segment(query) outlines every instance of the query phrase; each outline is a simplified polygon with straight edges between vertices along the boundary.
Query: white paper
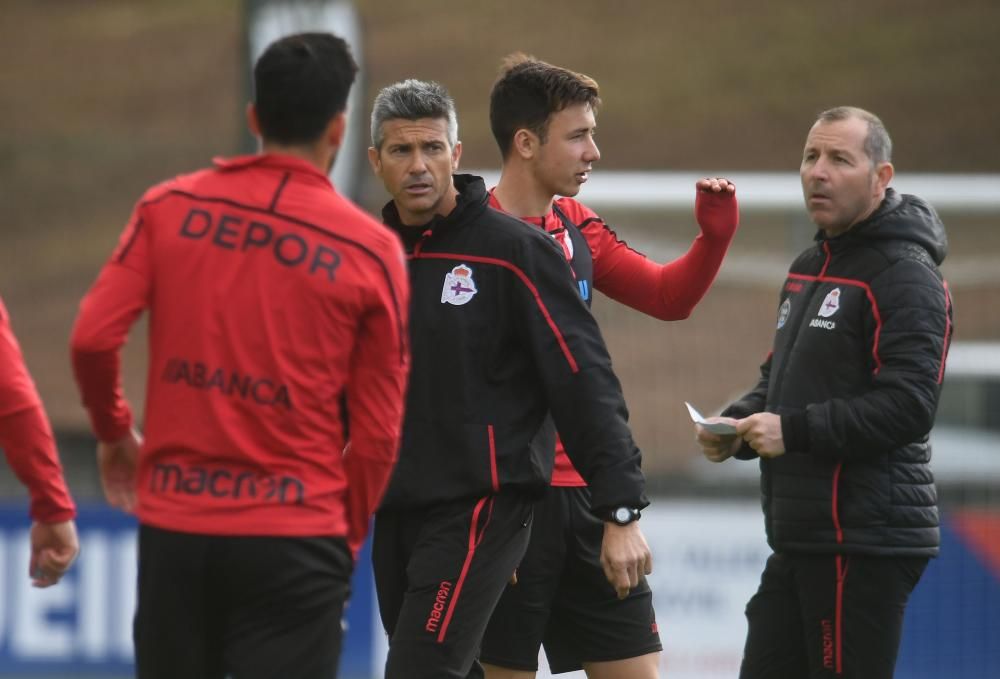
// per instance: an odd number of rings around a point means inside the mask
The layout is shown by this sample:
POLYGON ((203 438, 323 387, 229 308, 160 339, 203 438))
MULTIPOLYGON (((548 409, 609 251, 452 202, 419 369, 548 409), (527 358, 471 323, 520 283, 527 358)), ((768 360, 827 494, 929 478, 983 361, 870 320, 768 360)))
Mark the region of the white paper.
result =
POLYGON ((685 403, 691 418, 694 422, 710 432, 719 435, 729 435, 736 434, 736 429, 734 425, 721 422, 708 422, 690 403, 686 402, 685 403))

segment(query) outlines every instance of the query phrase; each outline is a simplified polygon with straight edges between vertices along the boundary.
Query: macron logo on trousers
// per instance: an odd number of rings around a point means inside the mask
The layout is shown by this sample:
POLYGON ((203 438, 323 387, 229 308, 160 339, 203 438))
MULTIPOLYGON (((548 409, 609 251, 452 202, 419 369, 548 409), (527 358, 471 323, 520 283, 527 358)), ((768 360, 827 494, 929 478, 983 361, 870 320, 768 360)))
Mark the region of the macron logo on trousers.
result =
POLYGON ((452 589, 452 583, 443 580, 439 585, 439 589, 427 620, 425 624, 425 630, 430 633, 434 634, 438 631, 443 613, 452 589))
POLYGON ((833 669, 834 665, 834 650, 833 629, 830 619, 821 619, 822 639, 823 665, 825 669, 833 669))

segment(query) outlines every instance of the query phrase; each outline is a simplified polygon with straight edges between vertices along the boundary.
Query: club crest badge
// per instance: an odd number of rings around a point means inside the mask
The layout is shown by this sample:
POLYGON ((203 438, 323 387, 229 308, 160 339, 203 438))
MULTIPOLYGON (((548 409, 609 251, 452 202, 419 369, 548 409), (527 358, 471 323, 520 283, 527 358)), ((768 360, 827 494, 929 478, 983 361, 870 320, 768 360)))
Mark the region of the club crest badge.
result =
POLYGON ((445 276, 441 297, 441 302, 459 306, 467 303, 479 292, 473 279, 471 268, 461 263, 445 276))
POLYGON ((827 294, 817 314, 822 317, 827 318, 831 316, 837 312, 839 308, 839 298, 841 294, 840 288, 836 288, 827 294))
POLYGON ((786 324, 790 313, 790 299, 786 298, 779 308, 777 323, 777 328, 780 329, 786 324))

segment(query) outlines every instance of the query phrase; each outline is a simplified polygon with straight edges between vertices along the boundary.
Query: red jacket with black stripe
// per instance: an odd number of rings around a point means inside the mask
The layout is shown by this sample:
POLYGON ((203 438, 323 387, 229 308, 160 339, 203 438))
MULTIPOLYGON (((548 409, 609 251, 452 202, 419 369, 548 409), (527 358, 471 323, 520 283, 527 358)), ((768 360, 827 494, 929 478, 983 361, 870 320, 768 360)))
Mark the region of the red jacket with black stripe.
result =
POLYGON ((259 155, 216 161, 216 167, 174 179, 150 189, 137 205, 116 250, 81 305, 72 340, 73 368, 98 438, 109 442, 125 435, 133 419, 120 387, 119 352, 131 325, 144 310, 149 310, 149 357, 143 446, 138 469, 138 516, 142 522, 170 530, 225 535, 345 536, 357 548, 367 531, 369 517, 384 490, 398 447, 408 358, 407 335, 408 285, 402 248, 395 234, 336 193, 326 176, 305 160, 279 155, 259 155))
POLYGON ((12 470, 30 493, 30 515, 33 520, 48 523, 62 522, 74 518, 76 510, 67 488, 50 426, 34 383, 28 371, 16 339, 11 329, 6 308, 0 298, 0 445, 12 470))
MULTIPOLYGON (((625 305, 661 320, 681 320, 687 318, 711 286, 737 229, 739 218, 736 196, 728 192, 716 193, 698 190, 696 194, 695 213, 701 231, 684 254, 664 264, 656 262, 630 247, 593 211, 573 198, 563 197, 554 200, 552 210, 542 217, 520 217, 551 234, 562 247, 582 296, 589 303, 592 297, 591 287, 625 305)), ((561 441, 558 440, 552 486, 572 487, 586 485, 565 453, 561 441)), ((490 203, 493 208, 504 210, 491 191, 490 203)))
POLYGON ((401 234, 407 249, 412 293, 411 332, 413 363, 400 458, 382 506, 393 508, 426 505, 461 498, 483 496, 511 486, 538 493, 548 483, 553 465, 554 431, 543 424, 550 410, 572 461, 591 487, 593 510, 599 514, 616 505, 646 506, 640 454, 628 429, 625 402, 597 324, 580 296, 563 253, 552 238, 533 226, 488 207, 488 195, 481 179, 470 175, 454 176, 459 201, 453 212, 422 227, 403 227, 392 202, 383 211, 384 220, 401 234))
MULTIPOLYGON (((934 420, 953 329, 951 297, 938 267, 948 251, 944 227, 934 210, 921 199, 889 189, 880 207, 869 217, 833 239, 817 235, 818 243, 801 254, 791 266, 778 302, 773 350, 762 366, 758 385, 722 413, 737 418, 764 411, 780 415, 785 454, 760 461, 762 500, 769 543, 775 551, 893 556, 935 556, 940 544, 938 508, 928 438, 934 420)), ((745 443, 737 457, 756 460, 756 453, 745 443)))

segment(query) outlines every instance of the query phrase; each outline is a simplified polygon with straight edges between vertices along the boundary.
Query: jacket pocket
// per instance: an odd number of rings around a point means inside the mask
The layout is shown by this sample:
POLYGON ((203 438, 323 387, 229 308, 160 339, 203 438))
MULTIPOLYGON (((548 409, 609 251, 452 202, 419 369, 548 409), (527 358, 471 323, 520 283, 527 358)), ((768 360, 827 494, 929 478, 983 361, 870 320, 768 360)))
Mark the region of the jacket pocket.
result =
POLYGON ((494 424, 487 424, 488 450, 488 460, 490 472, 491 486, 494 493, 498 492, 500 488, 499 481, 499 477, 497 457, 496 434, 494 424))

